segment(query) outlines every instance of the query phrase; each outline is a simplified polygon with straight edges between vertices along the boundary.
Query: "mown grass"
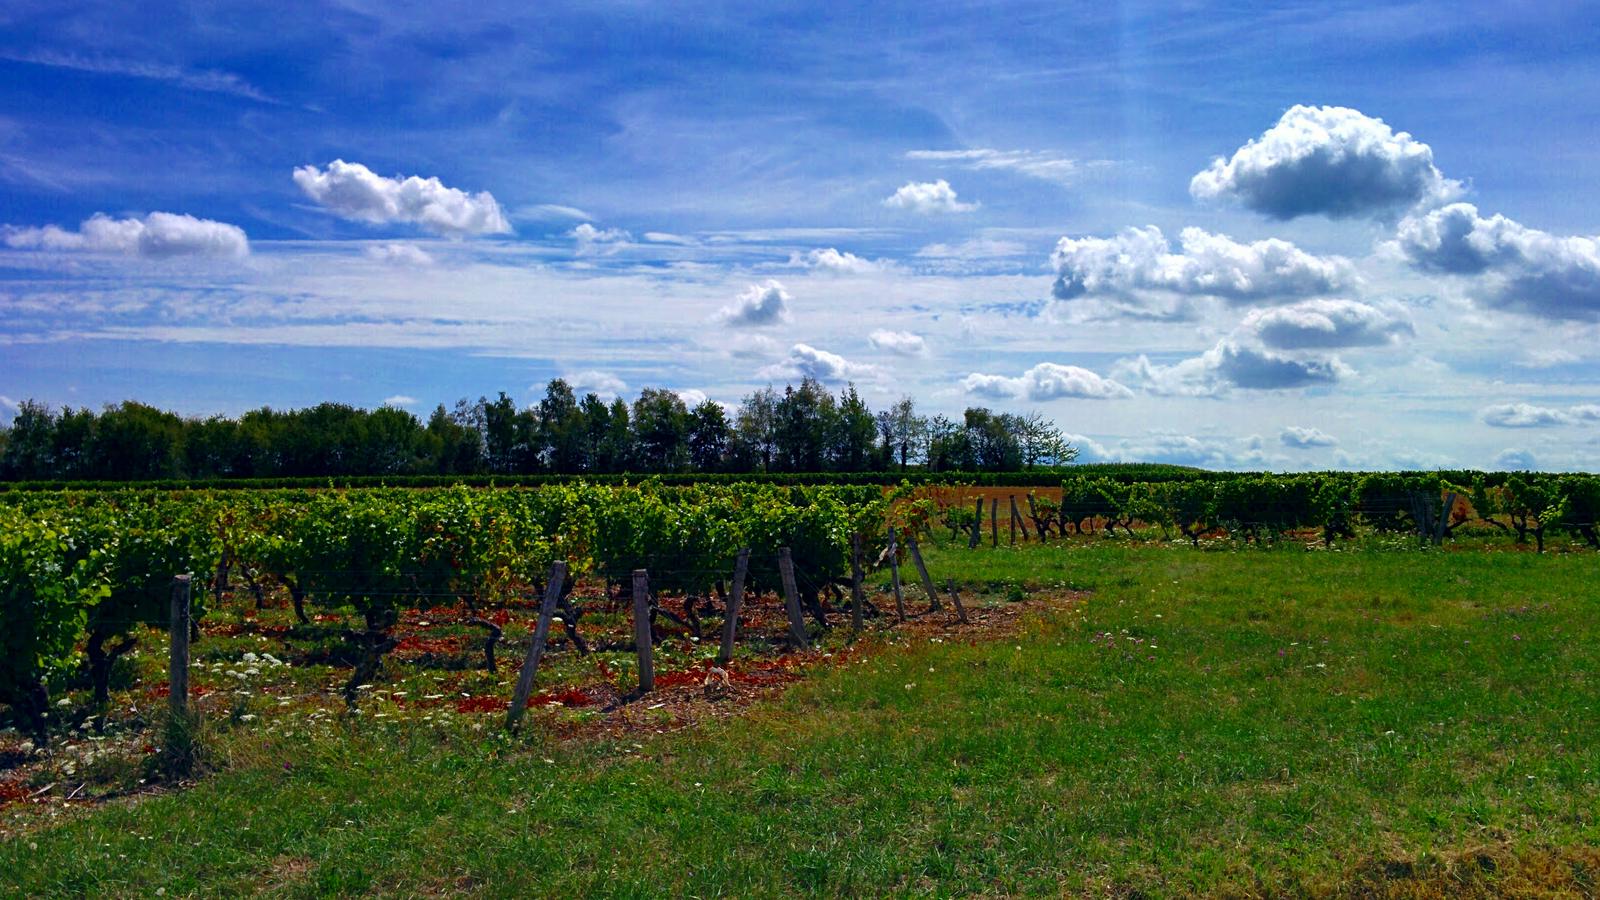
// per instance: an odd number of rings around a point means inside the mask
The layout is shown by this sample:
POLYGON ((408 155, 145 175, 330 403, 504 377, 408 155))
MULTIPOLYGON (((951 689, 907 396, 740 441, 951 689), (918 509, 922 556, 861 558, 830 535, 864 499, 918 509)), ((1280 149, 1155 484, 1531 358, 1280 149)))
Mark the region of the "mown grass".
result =
POLYGON ((0 887, 15 895, 320 895, 340 893, 630 896, 844 894, 1226 894, 1594 892, 1600 879, 1600 679, 1600 634, 1595 625, 1600 556, 1174 548, 1100 543, 1071 548, 927 549, 930 568, 968 584, 1090 590, 1085 603, 1041 614, 1004 642, 918 641, 806 679, 781 698, 725 723, 643 739, 568 745, 356 718, 301 738, 230 739, 231 764, 188 791, 105 807, 0 843, 0 887))

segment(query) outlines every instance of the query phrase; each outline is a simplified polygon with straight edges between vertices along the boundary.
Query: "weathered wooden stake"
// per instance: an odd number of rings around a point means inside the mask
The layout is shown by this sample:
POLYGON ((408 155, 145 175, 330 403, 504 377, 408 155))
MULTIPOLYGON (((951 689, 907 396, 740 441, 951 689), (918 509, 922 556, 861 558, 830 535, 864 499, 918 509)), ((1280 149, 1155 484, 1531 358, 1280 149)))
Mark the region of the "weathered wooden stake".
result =
POLYGON ((865 600, 863 586, 863 576, 861 541, 861 536, 858 532, 852 535, 852 554, 851 558, 852 572, 852 612, 851 619, 853 636, 862 630, 864 623, 864 606, 865 600))
POLYGON ((891 573, 891 583, 896 605, 897 617, 900 622, 905 622, 907 618, 899 572, 897 536, 896 528, 892 526, 889 529, 889 542, 888 551, 891 573))
POLYGON ((924 562, 917 542, 914 536, 908 535, 906 539, 908 549, 913 562, 918 572, 925 591, 928 595, 931 603, 930 612, 938 612, 941 608, 941 601, 924 562))
POLYGON ((964 624, 968 623, 967 615, 958 593, 954 585, 953 580, 947 580, 947 589, 950 595, 957 613, 959 621, 964 624))
POLYGON ((1027 525, 1021 514, 1014 495, 1010 495, 1009 499, 1013 524, 1013 530, 1020 529, 1024 543, 1029 540, 1027 525))
POLYGON ((1455 492, 1448 492, 1445 498, 1434 530, 1433 541, 1434 545, 1442 545, 1443 540, 1447 525, 1452 512, 1457 496, 1455 492))
POLYGON ((1046 541, 1046 532, 1043 524, 1038 517, 1037 508, 1035 502, 1034 495, 1031 491, 1026 497, 1028 505, 1029 512, 1028 516, 1037 532, 1039 540, 1043 543, 1046 541))
POLYGON ((746 548, 738 552, 731 589, 726 602, 726 616, 723 627, 722 642, 717 659, 719 664, 726 665, 731 659, 737 634, 738 618, 742 604, 747 573, 750 550, 746 548))
POLYGON ((998 497, 991 499, 990 510, 990 521, 991 529, 992 547, 998 548, 998 529, 997 525, 998 517, 998 497))
POLYGON ((546 645, 550 626, 565 583, 567 568, 565 560, 557 560, 552 564, 533 638, 521 668, 507 717, 507 727, 510 731, 515 729, 524 713, 534 684, 536 673, 546 645))
POLYGON ((981 529, 983 514, 983 499, 980 495, 976 501, 975 515, 971 529, 969 543, 969 549, 973 549, 977 547, 981 540, 981 529))
POLYGON ((1009 495, 1010 516, 1008 521, 1009 531, 1009 544, 1014 546, 1016 542, 1017 532, 1017 519, 1018 519, 1014 495, 1009 495))
POLYGON ((791 636, 796 646, 802 650, 809 649, 809 642, 806 633, 801 608, 799 602, 792 556, 790 548, 785 547, 779 549, 779 564, 786 610, 790 627, 791 636))
POLYGON ((191 575, 183 574, 174 578, 171 592, 169 633, 170 637, 169 678, 169 707, 172 715, 176 720, 188 716, 191 596, 191 575))
POLYGON ((640 689, 641 694, 651 692, 654 686, 653 665, 653 638, 649 610, 649 590, 647 569, 635 569, 632 576, 633 593, 634 632, 639 671, 640 689))

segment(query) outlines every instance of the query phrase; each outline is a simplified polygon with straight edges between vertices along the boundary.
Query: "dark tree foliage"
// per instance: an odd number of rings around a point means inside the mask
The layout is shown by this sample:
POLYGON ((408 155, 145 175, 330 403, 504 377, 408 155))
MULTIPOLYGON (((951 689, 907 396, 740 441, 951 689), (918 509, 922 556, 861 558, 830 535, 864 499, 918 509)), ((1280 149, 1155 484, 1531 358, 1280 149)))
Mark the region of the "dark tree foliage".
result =
POLYGON ((919 416, 909 396, 875 414, 853 384, 834 394, 814 378, 778 391, 769 386, 749 394, 735 410, 706 399, 690 409, 676 391, 646 387, 631 405, 620 396, 609 403, 593 392, 579 399, 566 380, 553 379, 538 402, 520 407, 507 393, 435 407, 425 421, 392 405, 372 410, 330 402, 299 410, 254 409, 238 417, 187 418, 132 401, 100 410, 65 408, 57 411, 33 400, 21 402, 8 425, 0 428, 0 481, 116 481, 383 477, 683 473, 849 473, 921 466, 934 471, 1012 471, 1070 461, 1075 454, 1054 424, 1037 413, 1024 416, 968 408, 960 420, 919 416))

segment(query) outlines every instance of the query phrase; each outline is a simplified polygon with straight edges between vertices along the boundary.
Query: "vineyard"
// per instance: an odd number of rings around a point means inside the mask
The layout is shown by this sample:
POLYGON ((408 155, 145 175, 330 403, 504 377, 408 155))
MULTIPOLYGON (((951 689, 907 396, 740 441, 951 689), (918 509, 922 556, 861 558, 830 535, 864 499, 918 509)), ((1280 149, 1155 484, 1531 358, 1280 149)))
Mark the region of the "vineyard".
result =
POLYGON ((1548 533, 1563 533, 1599 549, 1600 476, 1501 473, 1229 475, 1136 469, 1066 477, 1059 491, 1016 491, 968 484, 903 485, 663 484, 658 478, 637 486, 579 482, 491 490, 474 488, 214 491, 16 492, 0 504, 0 651, 0 699, 29 730, 44 733, 52 686, 80 679, 103 706, 118 658, 132 648, 136 628, 167 626, 172 579, 194 574, 196 619, 235 592, 245 592, 258 608, 281 595, 302 627, 316 615, 355 616, 362 627, 344 634, 355 653, 345 692, 351 703, 398 643, 391 633, 401 618, 441 606, 461 607, 464 621, 482 629, 485 663, 493 667, 500 611, 548 592, 547 579, 557 561, 565 574, 553 597, 568 641, 583 646, 573 592, 582 579, 597 582, 599 596, 620 607, 632 572, 649 572, 649 617, 703 636, 705 619, 725 616, 736 557, 747 550, 743 587, 756 596, 783 588, 779 557, 786 551, 794 569, 797 606, 824 628, 832 611, 847 606, 858 553, 881 560, 895 527, 914 540, 943 528, 970 547, 999 543, 1002 520, 1010 543, 1091 535, 1267 543, 1307 536, 1329 545, 1365 534, 1415 534, 1426 545, 1479 529, 1543 551, 1548 533))
MULTIPOLYGON (((1430 622, 1449 657, 1422 656, 1427 676, 1354 674, 1358 684, 1389 684, 1397 699, 1461 666, 1454 683, 1487 710, 1504 706, 1494 666, 1573 672, 1556 679, 1506 671, 1506 683, 1582 692, 1591 629, 1569 626, 1596 561, 1594 476, 1473 473, 1244 475, 1135 469, 1086 471, 1050 484, 551 483, 538 486, 217 490, 11 491, 0 503, 0 715, 0 848, 7 824, 31 830, 58 810, 82 809, 115 830, 109 802, 184 785, 163 814, 205 818, 212 803, 287 804, 276 815, 293 823, 300 799, 259 794, 277 784, 362 782, 359 794, 324 797, 355 823, 361 805, 392 794, 394 818, 432 805, 441 752, 479 774, 449 789, 493 805, 515 760, 558 761, 557 790, 587 791, 595 809, 628 808, 630 782, 613 782, 596 759, 632 758, 677 733, 696 734, 758 698, 779 698, 782 726, 750 757, 701 745, 686 758, 775 767, 766 774, 714 774, 693 762, 669 791, 686 802, 714 779, 761 785, 743 816, 765 816, 762 796, 791 796, 800 786, 774 775, 794 745, 897 823, 922 816, 847 773, 857 731, 874 735, 884 766, 937 730, 944 704, 968 721, 962 740, 948 733, 925 747, 955 762, 920 760, 883 783, 954 779, 944 796, 1000 758, 1020 785, 1049 762, 1027 736, 1042 702, 1065 723, 1082 714, 1073 683, 1094 684, 1102 719, 1125 697, 1136 700, 1118 740, 1168 767, 1189 765, 1159 740, 1178 696, 1206 714, 1182 726, 1204 735, 1215 702, 1210 672, 1230 672, 1232 699, 1270 687, 1227 735, 1320 696, 1297 680, 1366 657, 1360 645, 1329 651, 1352 634, 1374 641, 1373 672, 1416 652, 1409 632, 1372 631, 1383 620, 1430 622), (364 780, 368 758, 410 776, 410 794, 364 780), (998 703, 1022 738, 987 737, 998 703), (178 697, 193 703, 192 733, 172 729, 178 697), (234 768, 270 776, 246 791, 228 774, 234 768), (199 791, 213 798, 191 808, 178 799, 199 791)), ((48 891, 129 890, 132 874, 113 868, 94 875, 55 856, 64 882, 34 872, 26 883, 48 891)), ((1192 778, 1223 778, 1252 753, 1235 747, 1192 778)), ((1538 720, 1569 729, 1570 697, 1550 695, 1538 720)), ((1073 752, 1101 753, 1093 730, 1055 734, 1073 752)), ((1287 732, 1277 740, 1303 744, 1311 768, 1326 738, 1287 732)), ((1332 793, 1388 789, 1329 775, 1332 793)), ((212 871, 255 865, 248 854, 214 858, 212 871)), ((1336 704, 1300 720, 1334 722, 1352 711, 1336 704)), ((1142 769, 1106 775, 1148 793, 1142 769)), ((858 794, 831 792, 830 809, 851 810, 858 794)), ((1094 823, 1118 815, 1079 797, 1094 823)), ((1560 753, 1545 736, 1522 756, 1560 753)), ((598 885, 582 876, 558 876, 581 891, 598 885)), ((1401 717, 1444 716, 1421 705, 1401 717)), ((1343 722, 1358 739, 1366 719, 1343 722)), ((497 872, 500 856, 472 866, 497 872)))

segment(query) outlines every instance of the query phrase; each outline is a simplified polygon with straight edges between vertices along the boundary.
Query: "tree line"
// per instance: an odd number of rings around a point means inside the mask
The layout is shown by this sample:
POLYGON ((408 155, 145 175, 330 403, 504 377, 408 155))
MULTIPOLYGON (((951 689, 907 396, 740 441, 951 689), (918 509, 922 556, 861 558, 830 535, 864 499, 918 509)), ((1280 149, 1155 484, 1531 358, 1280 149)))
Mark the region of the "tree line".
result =
POLYGON ((856 472, 919 468, 937 471, 1011 471, 1070 462, 1077 454, 1054 423, 1038 413, 1022 415, 968 407, 960 419, 921 415, 909 396, 875 413, 851 384, 835 395, 810 377, 779 392, 769 386, 747 395, 735 409, 707 399, 690 406, 673 390, 644 388, 631 404, 620 397, 608 402, 592 391, 579 398, 565 379, 552 379, 539 402, 520 407, 506 393, 436 407, 426 421, 393 405, 373 410, 330 402, 299 410, 254 409, 238 417, 188 418, 132 400, 96 411, 24 401, 9 426, 0 430, 0 480, 129 480, 414 475, 817 472, 856 472))

